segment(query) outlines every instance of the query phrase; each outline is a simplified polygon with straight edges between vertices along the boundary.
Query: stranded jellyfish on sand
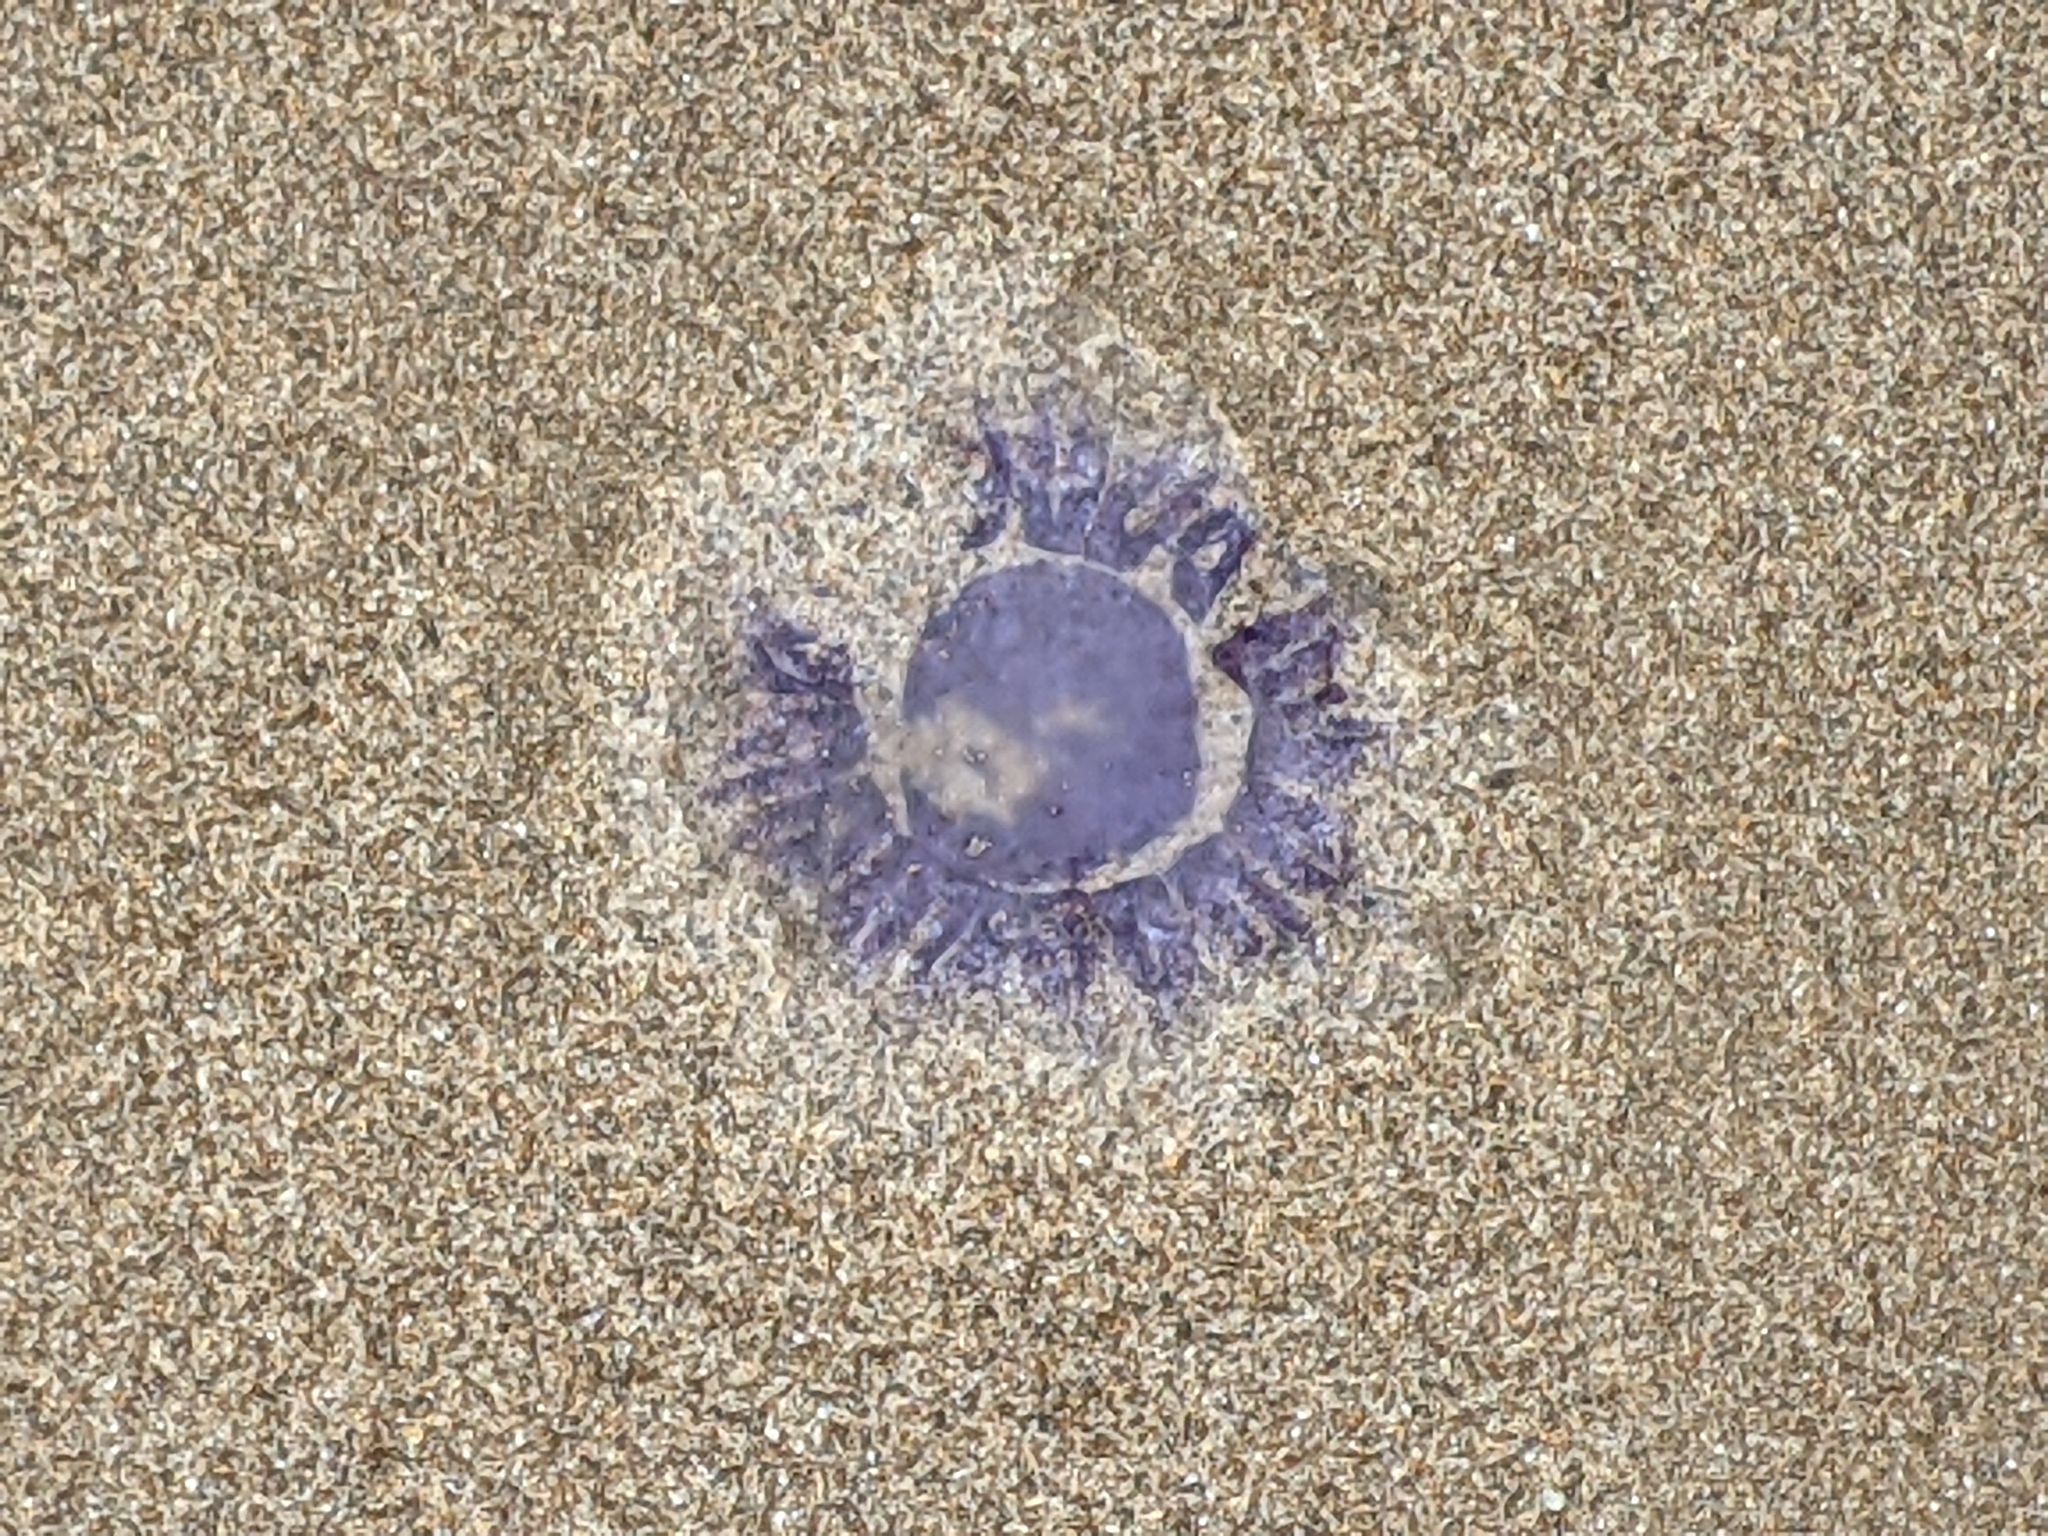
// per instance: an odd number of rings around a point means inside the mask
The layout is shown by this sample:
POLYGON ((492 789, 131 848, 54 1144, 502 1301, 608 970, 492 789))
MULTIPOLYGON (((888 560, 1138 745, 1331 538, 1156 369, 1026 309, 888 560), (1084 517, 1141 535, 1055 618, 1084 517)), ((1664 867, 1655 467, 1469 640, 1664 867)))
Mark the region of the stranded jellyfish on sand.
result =
POLYGON ((984 431, 987 472, 976 488, 977 517, 965 543, 989 564, 924 624, 892 706, 869 718, 850 652, 776 616, 757 621, 746 640, 750 707, 724 791, 746 807, 740 843, 816 896, 824 926, 864 966, 903 956, 923 983, 995 987, 1012 980, 1054 1006, 1072 1008, 1108 957, 1160 1005, 1176 1005, 1204 973, 1307 934, 1303 899, 1342 887, 1350 872, 1343 826, 1318 798, 1349 774, 1381 730, 1347 713, 1335 672, 1345 636, 1326 600, 1262 617, 1217 640, 1205 628, 1254 541, 1248 519, 1169 453, 1124 463, 1101 434, 1042 418, 1028 432, 984 431))

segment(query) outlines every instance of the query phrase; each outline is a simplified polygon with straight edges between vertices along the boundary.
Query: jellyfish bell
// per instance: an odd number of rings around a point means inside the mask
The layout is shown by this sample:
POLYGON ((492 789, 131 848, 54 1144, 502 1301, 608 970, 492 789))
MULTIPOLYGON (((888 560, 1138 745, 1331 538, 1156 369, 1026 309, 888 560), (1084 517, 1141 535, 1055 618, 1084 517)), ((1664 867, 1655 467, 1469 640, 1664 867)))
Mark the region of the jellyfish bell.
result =
POLYGON ((913 834, 944 854, 963 876, 1016 887, 1078 884, 1177 829, 1194 811, 1203 764, 1199 711, 1186 644, 1180 631, 1153 601, 1115 575, 1076 561, 1033 560, 978 577, 926 626, 906 674, 898 738, 907 819, 913 834))

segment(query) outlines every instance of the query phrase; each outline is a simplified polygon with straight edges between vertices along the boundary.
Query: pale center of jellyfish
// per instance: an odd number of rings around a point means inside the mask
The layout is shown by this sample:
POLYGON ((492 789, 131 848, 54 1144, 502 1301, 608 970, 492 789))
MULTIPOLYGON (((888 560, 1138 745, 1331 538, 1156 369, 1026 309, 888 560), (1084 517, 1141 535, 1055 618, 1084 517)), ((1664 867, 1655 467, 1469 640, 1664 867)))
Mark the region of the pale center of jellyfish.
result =
MULTIPOLYGON (((977 816, 1011 827, 1043 793, 1057 770, 1054 753, 1042 743, 1017 734, 958 695, 942 698, 928 715, 904 725, 897 750, 905 773, 944 816, 956 820, 977 816)), ((1052 740, 1096 735, 1109 727, 1100 709, 1083 701, 1069 700, 1056 704, 1043 726, 1052 740)))

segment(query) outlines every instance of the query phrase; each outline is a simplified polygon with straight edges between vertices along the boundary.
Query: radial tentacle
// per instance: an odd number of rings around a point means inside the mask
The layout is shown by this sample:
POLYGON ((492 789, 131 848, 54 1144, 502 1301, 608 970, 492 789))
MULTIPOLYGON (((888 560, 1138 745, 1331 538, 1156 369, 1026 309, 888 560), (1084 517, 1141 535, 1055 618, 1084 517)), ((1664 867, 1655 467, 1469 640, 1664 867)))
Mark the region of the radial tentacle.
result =
POLYGON ((1066 891, 1043 895, 1030 903, 1016 946, 1020 976, 1027 990, 1044 1005, 1071 1017, 1094 981, 1102 948, 1102 936, 1094 904, 1082 892, 1066 891))
POLYGON ((1327 786, 1339 783, 1353 771, 1366 752, 1386 739, 1384 728, 1363 717, 1338 713, 1349 698, 1334 676, 1349 638, 1324 597, 1299 608, 1253 620, 1218 645, 1212 654, 1219 668, 1248 692, 1256 709, 1250 756, 1251 775, 1327 786))
POLYGON ((850 649, 842 644, 831 644, 779 614, 758 622, 747 637, 747 652, 751 675, 757 686, 778 694, 813 694, 836 702, 849 703, 855 698, 850 649))
POLYGON ((1187 910, 1179 905, 1163 877, 1153 875, 1109 889, 1096 898, 1098 916, 1110 938, 1113 955, 1141 991, 1169 1009, 1179 1004, 1194 987, 1203 967, 1187 910))
POLYGON ((1171 587, 1175 601, 1190 618, 1201 623, 1237 576, 1256 539, 1255 531, 1236 507, 1217 506, 1183 531, 1177 540, 1171 587))

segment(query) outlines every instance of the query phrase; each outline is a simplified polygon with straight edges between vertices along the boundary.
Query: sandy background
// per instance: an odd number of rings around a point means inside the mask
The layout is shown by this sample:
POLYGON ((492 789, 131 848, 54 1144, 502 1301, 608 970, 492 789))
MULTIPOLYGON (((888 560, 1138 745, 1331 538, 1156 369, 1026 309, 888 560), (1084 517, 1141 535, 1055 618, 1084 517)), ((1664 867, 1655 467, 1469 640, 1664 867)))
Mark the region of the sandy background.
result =
POLYGON ((26 9, 0 27, 0 1531, 2019 1531, 2048 1529, 2048 914, 2047 26, 2029 6, 1629 4, 872 10, 857 17, 703 7, 26 9), (1288 963, 1224 986, 1167 1042, 1127 1029, 1093 1052, 1005 1006, 944 1010, 844 978, 792 902, 729 858, 690 794, 731 709, 737 605, 761 582, 870 643, 914 619, 963 476, 956 399, 1037 303, 1080 306, 1226 423, 1279 555, 1324 569, 1370 621, 1358 664, 1412 750, 1357 799, 1390 899, 1288 963))

